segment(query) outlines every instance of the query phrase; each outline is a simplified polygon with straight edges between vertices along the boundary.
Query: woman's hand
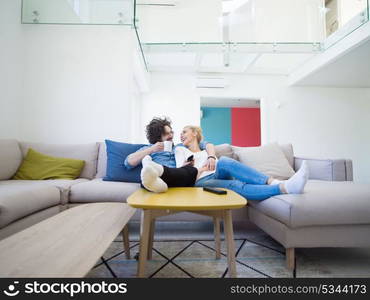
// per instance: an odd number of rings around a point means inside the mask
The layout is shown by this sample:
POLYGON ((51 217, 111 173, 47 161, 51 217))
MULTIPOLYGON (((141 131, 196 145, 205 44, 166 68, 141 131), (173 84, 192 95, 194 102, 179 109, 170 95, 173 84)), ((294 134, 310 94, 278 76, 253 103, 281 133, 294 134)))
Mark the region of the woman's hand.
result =
POLYGON ((189 162, 185 161, 183 165, 182 166, 182 167, 190 165, 188 166, 194 166, 194 160, 193 160, 189 162))
POLYGON ((206 164, 207 167, 209 171, 214 171, 215 169, 216 163, 216 159, 213 157, 208 157, 206 164))

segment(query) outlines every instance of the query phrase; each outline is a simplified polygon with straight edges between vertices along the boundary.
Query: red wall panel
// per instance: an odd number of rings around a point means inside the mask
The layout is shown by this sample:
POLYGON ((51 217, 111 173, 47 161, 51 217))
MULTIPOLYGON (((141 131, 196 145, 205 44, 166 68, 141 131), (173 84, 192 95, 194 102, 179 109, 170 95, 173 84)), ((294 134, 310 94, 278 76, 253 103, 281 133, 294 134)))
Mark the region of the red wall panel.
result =
POLYGON ((231 116, 232 128, 231 138, 232 140, 232 145, 245 147, 248 146, 261 146, 261 135, 260 112, 260 108, 232 108, 231 116))

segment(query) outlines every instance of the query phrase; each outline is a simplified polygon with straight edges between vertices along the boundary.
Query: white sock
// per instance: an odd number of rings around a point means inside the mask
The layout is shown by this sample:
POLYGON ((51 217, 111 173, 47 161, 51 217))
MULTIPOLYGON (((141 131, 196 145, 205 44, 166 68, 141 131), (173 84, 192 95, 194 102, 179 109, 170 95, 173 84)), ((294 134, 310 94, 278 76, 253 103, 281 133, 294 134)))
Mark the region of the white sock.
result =
POLYGON ((147 189, 152 192, 160 193, 162 192, 166 192, 168 188, 167 184, 159 177, 157 170, 155 170, 151 165, 147 165, 142 168, 141 173, 141 179, 143 186, 147 189))
POLYGON ((277 185, 283 182, 282 180, 275 179, 268 185, 277 185))
POLYGON ((299 170, 289 179, 284 182, 284 186, 288 194, 302 194, 303 192, 309 176, 309 169, 306 161, 303 161, 303 162, 299 170))
POLYGON ((162 175, 164 171, 163 166, 157 163, 153 162, 151 156, 147 155, 142 159, 142 163, 143 167, 150 166, 154 168, 158 174, 158 176, 160 176, 162 175))

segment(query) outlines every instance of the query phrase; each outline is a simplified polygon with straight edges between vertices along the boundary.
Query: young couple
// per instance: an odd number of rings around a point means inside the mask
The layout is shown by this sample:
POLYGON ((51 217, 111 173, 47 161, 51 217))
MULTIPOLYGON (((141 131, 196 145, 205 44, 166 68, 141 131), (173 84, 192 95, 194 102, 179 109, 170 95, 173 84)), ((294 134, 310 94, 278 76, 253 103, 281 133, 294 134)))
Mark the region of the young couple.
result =
POLYGON ((275 195, 286 194, 301 194, 308 179, 308 167, 305 160, 301 167, 289 180, 281 181, 261 173, 254 169, 228 157, 222 157, 218 160, 215 155, 214 145, 203 141, 201 128, 196 126, 185 126, 181 133, 181 144, 172 147, 172 151, 164 151, 164 141, 173 141, 173 133, 170 121, 166 118, 155 118, 146 126, 146 135, 151 145, 143 147, 126 158, 125 163, 126 168, 132 168, 142 163, 143 167, 141 173, 142 185, 148 190, 154 192, 164 192, 170 187, 217 187, 230 189, 250 200, 264 200, 275 195))

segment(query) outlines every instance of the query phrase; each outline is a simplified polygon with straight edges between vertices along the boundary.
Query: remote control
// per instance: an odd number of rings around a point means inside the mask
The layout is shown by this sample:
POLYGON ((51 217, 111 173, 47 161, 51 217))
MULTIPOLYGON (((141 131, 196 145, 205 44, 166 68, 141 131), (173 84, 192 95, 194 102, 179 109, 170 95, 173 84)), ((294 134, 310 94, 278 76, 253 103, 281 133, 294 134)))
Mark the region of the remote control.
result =
POLYGON ((190 162, 194 160, 194 155, 192 155, 187 158, 187 162, 190 162))
POLYGON ((221 195, 227 194, 227 191, 215 188, 207 187, 203 187, 203 190, 209 192, 216 194, 221 195))

